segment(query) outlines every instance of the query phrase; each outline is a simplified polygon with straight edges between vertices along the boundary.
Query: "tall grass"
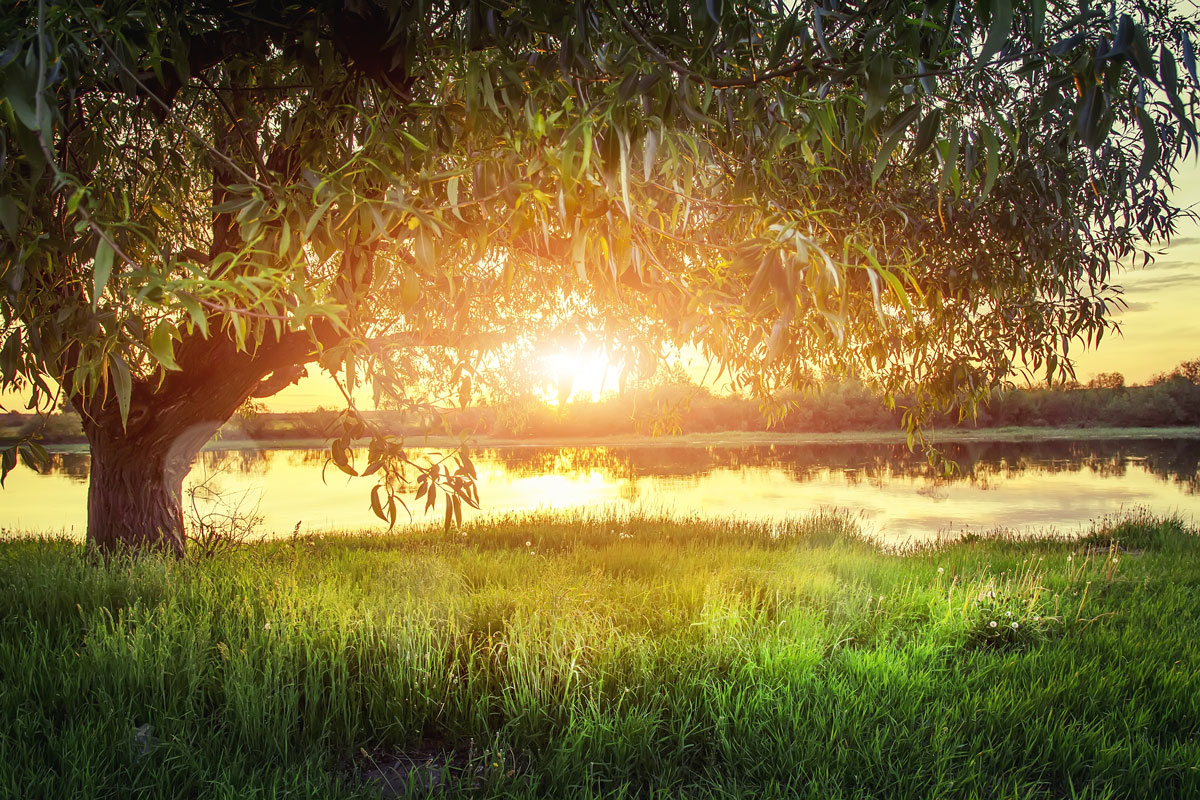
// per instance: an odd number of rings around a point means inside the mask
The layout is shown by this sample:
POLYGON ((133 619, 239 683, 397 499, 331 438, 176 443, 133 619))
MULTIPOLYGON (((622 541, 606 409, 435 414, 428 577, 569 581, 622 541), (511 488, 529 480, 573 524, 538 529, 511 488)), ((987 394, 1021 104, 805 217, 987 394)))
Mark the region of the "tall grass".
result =
POLYGON ((620 519, 580 515, 515 517, 446 535, 434 529, 395 536, 316 537, 249 547, 211 560, 94 562, 78 545, 53 539, 0 544, 0 797, 371 797, 404 783, 416 795, 522 797, 1187 797, 1200 795, 1200 567, 1198 537, 1175 520, 1143 517, 1105 522, 1083 539, 990 539, 880 554, 844 516, 826 515, 784 525, 656 519, 620 519), (386 767, 427 761, 433 765, 410 772, 386 767))

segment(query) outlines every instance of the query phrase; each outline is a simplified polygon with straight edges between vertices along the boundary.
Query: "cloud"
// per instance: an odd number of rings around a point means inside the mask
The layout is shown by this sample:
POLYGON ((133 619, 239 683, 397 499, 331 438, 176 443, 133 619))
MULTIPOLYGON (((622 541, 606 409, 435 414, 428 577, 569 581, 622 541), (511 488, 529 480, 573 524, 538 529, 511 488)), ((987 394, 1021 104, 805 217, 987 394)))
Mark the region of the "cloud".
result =
POLYGON ((1127 302, 1124 307, 1116 306, 1114 314, 1121 314, 1145 311, 1152 309, 1156 303, 1142 301, 1127 302))
POLYGON ((1192 271, 1169 274, 1154 274, 1144 277, 1126 276, 1124 283, 1125 292, 1134 291, 1141 292, 1147 290, 1165 289, 1182 286, 1200 286, 1200 268, 1192 271))
POLYGON ((1139 261, 1133 266, 1123 266, 1122 273, 1129 275, 1148 270, 1176 269, 1183 268, 1200 270, 1200 265, 1193 259, 1173 258, 1168 256, 1158 258, 1143 267, 1139 261))

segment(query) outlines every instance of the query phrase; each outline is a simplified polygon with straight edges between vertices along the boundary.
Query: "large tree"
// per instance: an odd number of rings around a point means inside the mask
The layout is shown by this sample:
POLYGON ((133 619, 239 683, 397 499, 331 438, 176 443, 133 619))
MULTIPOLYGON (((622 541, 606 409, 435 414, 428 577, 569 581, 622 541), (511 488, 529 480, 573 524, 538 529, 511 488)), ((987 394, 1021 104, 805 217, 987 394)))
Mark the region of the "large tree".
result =
MULTIPOLYGON (((1021 370, 1066 376, 1072 343, 1095 343, 1112 324, 1114 268, 1171 236, 1181 212, 1167 196, 1176 164, 1196 146, 1195 22, 1157 0, 1122 0, 1102 7, 1053 0, 736 2, 404 0, 109 0, 17 1, 0 8, 0 81, 0 389, 26 391, 32 409, 58 398, 81 413, 92 454, 88 539, 99 547, 152 546, 183 552, 180 484, 199 448, 246 399, 273 395, 313 364, 337 376, 349 400, 365 382, 379 403, 420 403, 439 388, 465 403, 476 387, 543 336, 596 337, 633 369, 648 369, 664 345, 695 345, 756 394, 852 374, 890 396, 915 392, 912 426, 931 408, 970 403, 1021 370)), ((373 431, 353 409, 330 453, 340 469, 373 474, 376 510, 391 519, 406 483, 402 443, 373 435, 367 466, 349 463, 348 444, 373 431)), ((469 461, 460 475, 428 470, 417 480, 427 498, 445 497, 447 514, 474 498, 469 461)), ((3 468, 42 455, 35 440, 4 452, 3 468)))

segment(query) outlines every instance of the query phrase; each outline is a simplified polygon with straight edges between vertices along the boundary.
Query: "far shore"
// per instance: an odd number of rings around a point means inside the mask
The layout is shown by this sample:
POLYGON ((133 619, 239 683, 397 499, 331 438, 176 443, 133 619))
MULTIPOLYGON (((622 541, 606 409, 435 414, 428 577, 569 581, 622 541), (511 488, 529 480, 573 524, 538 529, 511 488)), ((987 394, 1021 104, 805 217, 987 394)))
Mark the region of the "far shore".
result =
MULTIPOLYGON (((410 435, 403 440, 408 447, 435 448, 454 447, 464 442, 473 449, 536 447, 731 447, 777 445, 906 444, 907 438, 903 430, 885 431, 796 432, 731 431, 664 436, 618 434, 606 436, 506 438, 482 435, 461 438, 445 435, 410 435)), ((926 442, 935 446, 949 443, 1074 441, 1160 439, 1200 439, 1200 426, 1164 427, 1018 427, 925 430, 926 442)), ((224 438, 210 441, 205 450, 306 449, 324 449, 329 440, 317 438, 236 439, 224 438)), ((86 441, 45 445, 51 452, 87 452, 86 441)))

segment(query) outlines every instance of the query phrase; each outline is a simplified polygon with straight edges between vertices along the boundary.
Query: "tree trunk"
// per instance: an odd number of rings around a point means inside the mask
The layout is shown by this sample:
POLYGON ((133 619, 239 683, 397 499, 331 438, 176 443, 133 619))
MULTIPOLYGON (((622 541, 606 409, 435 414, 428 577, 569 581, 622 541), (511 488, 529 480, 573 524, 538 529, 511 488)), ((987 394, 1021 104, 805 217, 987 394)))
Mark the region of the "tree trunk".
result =
POLYGON ((121 550, 159 550, 181 557, 186 547, 182 513, 182 481, 190 464, 180 467, 159 447, 147 447, 136 438, 115 437, 108 431, 98 431, 89 436, 91 461, 88 503, 88 541, 102 552, 117 552, 121 550))
POLYGON ((169 372, 162 380, 134 380, 127 418, 123 420, 114 394, 88 400, 77 397, 71 399, 81 416, 91 451, 87 541, 102 553, 155 550, 182 557, 186 542, 182 510, 182 483, 200 449, 249 397, 271 395, 303 375, 302 364, 314 357, 309 335, 290 333, 259 346, 254 352, 239 349, 227 336, 188 338, 177 347, 176 354, 181 370, 169 372))
POLYGON ((186 539, 182 511, 182 482, 199 450, 221 423, 215 422, 197 425, 173 424, 161 420, 141 434, 108 425, 86 425, 91 452, 87 539, 89 544, 106 553, 155 550, 176 556, 184 555, 186 539))

